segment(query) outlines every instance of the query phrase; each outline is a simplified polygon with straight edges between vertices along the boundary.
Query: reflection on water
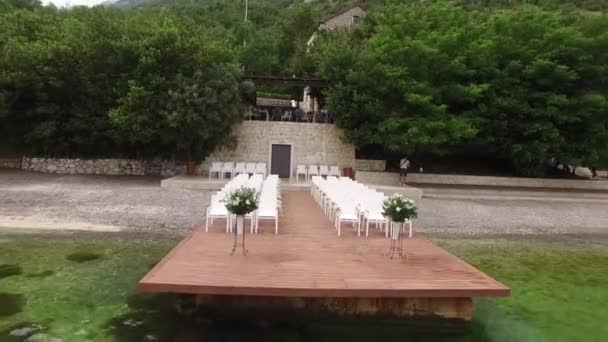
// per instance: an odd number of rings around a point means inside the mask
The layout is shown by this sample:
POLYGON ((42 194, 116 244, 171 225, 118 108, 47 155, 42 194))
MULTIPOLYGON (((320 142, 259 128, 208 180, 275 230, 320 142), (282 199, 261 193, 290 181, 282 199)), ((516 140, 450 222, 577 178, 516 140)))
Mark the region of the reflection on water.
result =
POLYGON ((350 341, 492 341, 485 333, 484 326, 475 320, 469 325, 440 324, 436 321, 401 322, 355 321, 293 321, 288 318, 268 320, 257 317, 249 317, 245 319, 232 319, 213 317, 199 313, 180 314, 175 306, 175 296, 154 296, 134 295, 129 300, 130 312, 112 319, 108 324, 108 330, 116 341, 178 341, 182 342, 199 341, 350 341))

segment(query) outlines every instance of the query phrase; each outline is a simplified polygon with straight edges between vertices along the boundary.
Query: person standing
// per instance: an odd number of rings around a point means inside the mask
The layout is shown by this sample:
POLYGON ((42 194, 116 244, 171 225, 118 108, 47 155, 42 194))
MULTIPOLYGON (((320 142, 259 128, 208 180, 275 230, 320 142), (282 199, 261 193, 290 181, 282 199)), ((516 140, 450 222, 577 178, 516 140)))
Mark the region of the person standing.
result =
POLYGON ((410 162, 407 155, 400 160, 400 184, 401 186, 405 185, 406 181, 407 174, 410 164, 410 162))

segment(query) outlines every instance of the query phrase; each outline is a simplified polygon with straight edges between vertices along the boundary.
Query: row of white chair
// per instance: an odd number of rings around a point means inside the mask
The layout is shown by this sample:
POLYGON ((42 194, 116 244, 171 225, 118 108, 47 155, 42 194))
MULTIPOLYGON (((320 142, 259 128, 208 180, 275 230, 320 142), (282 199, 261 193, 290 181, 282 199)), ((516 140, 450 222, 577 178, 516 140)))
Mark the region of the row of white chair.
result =
POLYGON ((267 173, 266 163, 242 162, 212 162, 211 166, 209 169, 209 181, 213 174, 217 174, 217 179, 223 179, 226 174, 230 174, 230 178, 234 178, 236 175, 243 174, 261 174, 264 178, 267 173))
MULTIPOLYGON (((278 175, 269 175, 264 182, 260 196, 258 205, 258 209, 254 212, 255 222, 255 232, 257 235, 259 228, 259 220, 274 220, 275 226, 275 235, 278 234, 278 219, 281 206, 280 186, 279 182, 280 182, 278 175)), ((254 231, 252 228, 252 234, 254 231)))
POLYGON ((243 187, 254 188, 259 198, 258 209, 250 214, 245 215, 245 219, 250 219, 250 232, 258 232, 259 228, 259 220, 263 220, 268 219, 275 220, 275 234, 278 234, 278 218, 281 205, 279 186, 280 181, 277 175, 271 175, 264 181, 262 174, 255 174, 251 177, 247 174, 239 174, 232 179, 219 191, 215 194, 211 196, 211 200, 206 210, 206 218, 205 231, 208 232, 209 227, 209 223, 213 224, 214 219, 222 218, 226 220, 226 233, 232 232, 235 216, 229 213, 225 205, 224 201, 230 192, 236 189, 243 187))
MULTIPOLYGON (((375 224, 377 228, 384 231, 387 238, 390 233, 391 222, 383 214, 383 210, 382 205, 385 198, 384 194, 376 191, 347 177, 336 178, 328 177, 327 179, 317 176, 312 178, 311 192, 315 200, 322 208, 325 213, 333 222, 338 235, 341 235, 341 226, 342 222, 350 222, 353 226, 357 225, 357 233, 360 237, 363 225, 365 225, 366 236, 369 236, 369 228, 370 224, 375 224)), ((409 228, 409 236, 412 237, 412 221, 407 221, 409 228)))
POLYGON ((335 176, 339 177, 341 174, 338 166, 332 166, 330 167, 326 165, 296 165, 296 181, 299 181, 299 176, 303 175, 306 181, 309 181, 312 177, 317 176, 335 176))
POLYGON ((209 223, 213 224, 214 219, 219 218, 224 218, 226 221, 226 232, 231 231, 231 221, 229 213, 223 201, 230 192, 241 187, 248 185, 250 178, 248 174, 239 174, 226 183, 221 190, 211 196, 210 204, 206 207, 206 217, 205 230, 208 231, 209 223))

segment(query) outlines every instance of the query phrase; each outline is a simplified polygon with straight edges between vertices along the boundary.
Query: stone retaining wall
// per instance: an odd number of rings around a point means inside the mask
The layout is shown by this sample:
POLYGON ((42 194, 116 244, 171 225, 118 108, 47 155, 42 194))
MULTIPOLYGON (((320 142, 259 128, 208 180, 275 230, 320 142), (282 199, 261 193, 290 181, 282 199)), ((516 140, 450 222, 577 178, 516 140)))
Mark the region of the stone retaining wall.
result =
POLYGON ((183 166, 172 161, 160 160, 144 160, 122 159, 78 159, 56 158, 39 158, 23 157, 21 167, 24 170, 50 173, 69 174, 86 174, 109 175, 143 175, 166 176, 174 176, 183 172, 183 166))
POLYGON ((0 168, 19 169, 21 168, 21 158, 0 158, 0 168))
POLYGON ((372 171, 381 172, 385 171, 386 167, 386 161, 384 160, 379 160, 359 159, 355 159, 355 167, 354 165, 355 170, 368 171, 372 171))
MULTIPOLYGON (((346 167, 353 167, 355 150, 353 145, 342 143, 340 130, 333 125, 327 124, 251 121, 246 121, 234 128, 238 143, 235 149, 220 149, 210 155, 197 169, 197 174, 206 174, 212 161, 257 162, 265 162, 270 168, 270 152, 271 144, 290 144, 292 148, 293 170, 297 164, 316 164, 337 165, 341 168, 346 167)), ((171 176, 182 174, 184 170, 183 164, 165 160, 101 159, 34 158, 30 157, 23 157, 20 166, 23 170, 52 173, 71 174, 128 175, 140 175, 171 176)))
POLYGON ((353 145, 342 142, 342 133, 340 129, 331 124, 284 122, 260 121, 245 121, 234 128, 238 141, 236 148, 232 149, 221 149, 211 154, 199 168, 199 173, 206 173, 212 161, 255 162, 265 162, 270 169, 270 150, 272 144, 290 144, 292 148, 292 174, 298 164, 313 164, 336 165, 341 168, 354 166, 355 154, 355 149, 353 145))
MULTIPOLYGON (((608 190, 608 181, 598 180, 545 179, 541 178, 498 177, 455 175, 429 174, 412 173, 407 176, 408 183, 434 184, 443 185, 493 186, 502 187, 543 188, 564 189, 593 190, 608 190)), ((356 180, 363 183, 383 185, 396 185, 399 181, 399 173, 381 172, 358 171, 356 174, 356 180)))

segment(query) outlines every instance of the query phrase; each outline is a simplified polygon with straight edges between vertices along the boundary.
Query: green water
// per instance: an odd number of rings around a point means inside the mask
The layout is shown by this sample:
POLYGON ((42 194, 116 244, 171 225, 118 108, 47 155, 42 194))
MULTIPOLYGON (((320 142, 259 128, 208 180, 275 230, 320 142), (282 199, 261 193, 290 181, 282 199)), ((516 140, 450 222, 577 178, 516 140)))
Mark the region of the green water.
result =
POLYGON ((467 330, 444 327, 440 329, 434 324, 402 324, 371 322, 334 322, 296 321, 278 322, 255 318, 238 321, 221 320, 199 315, 187 315, 176 313, 174 296, 136 294, 134 285, 176 242, 175 238, 131 236, 116 234, 84 234, 80 233, 45 236, 0 235, 0 341, 23 341, 9 333, 21 328, 32 328, 48 340, 57 337, 64 341, 605 341, 608 333, 608 241, 603 237, 585 238, 559 237, 555 238, 505 237, 466 239, 442 237, 434 240, 513 289, 511 298, 477 301, 473 320, 467 330))

